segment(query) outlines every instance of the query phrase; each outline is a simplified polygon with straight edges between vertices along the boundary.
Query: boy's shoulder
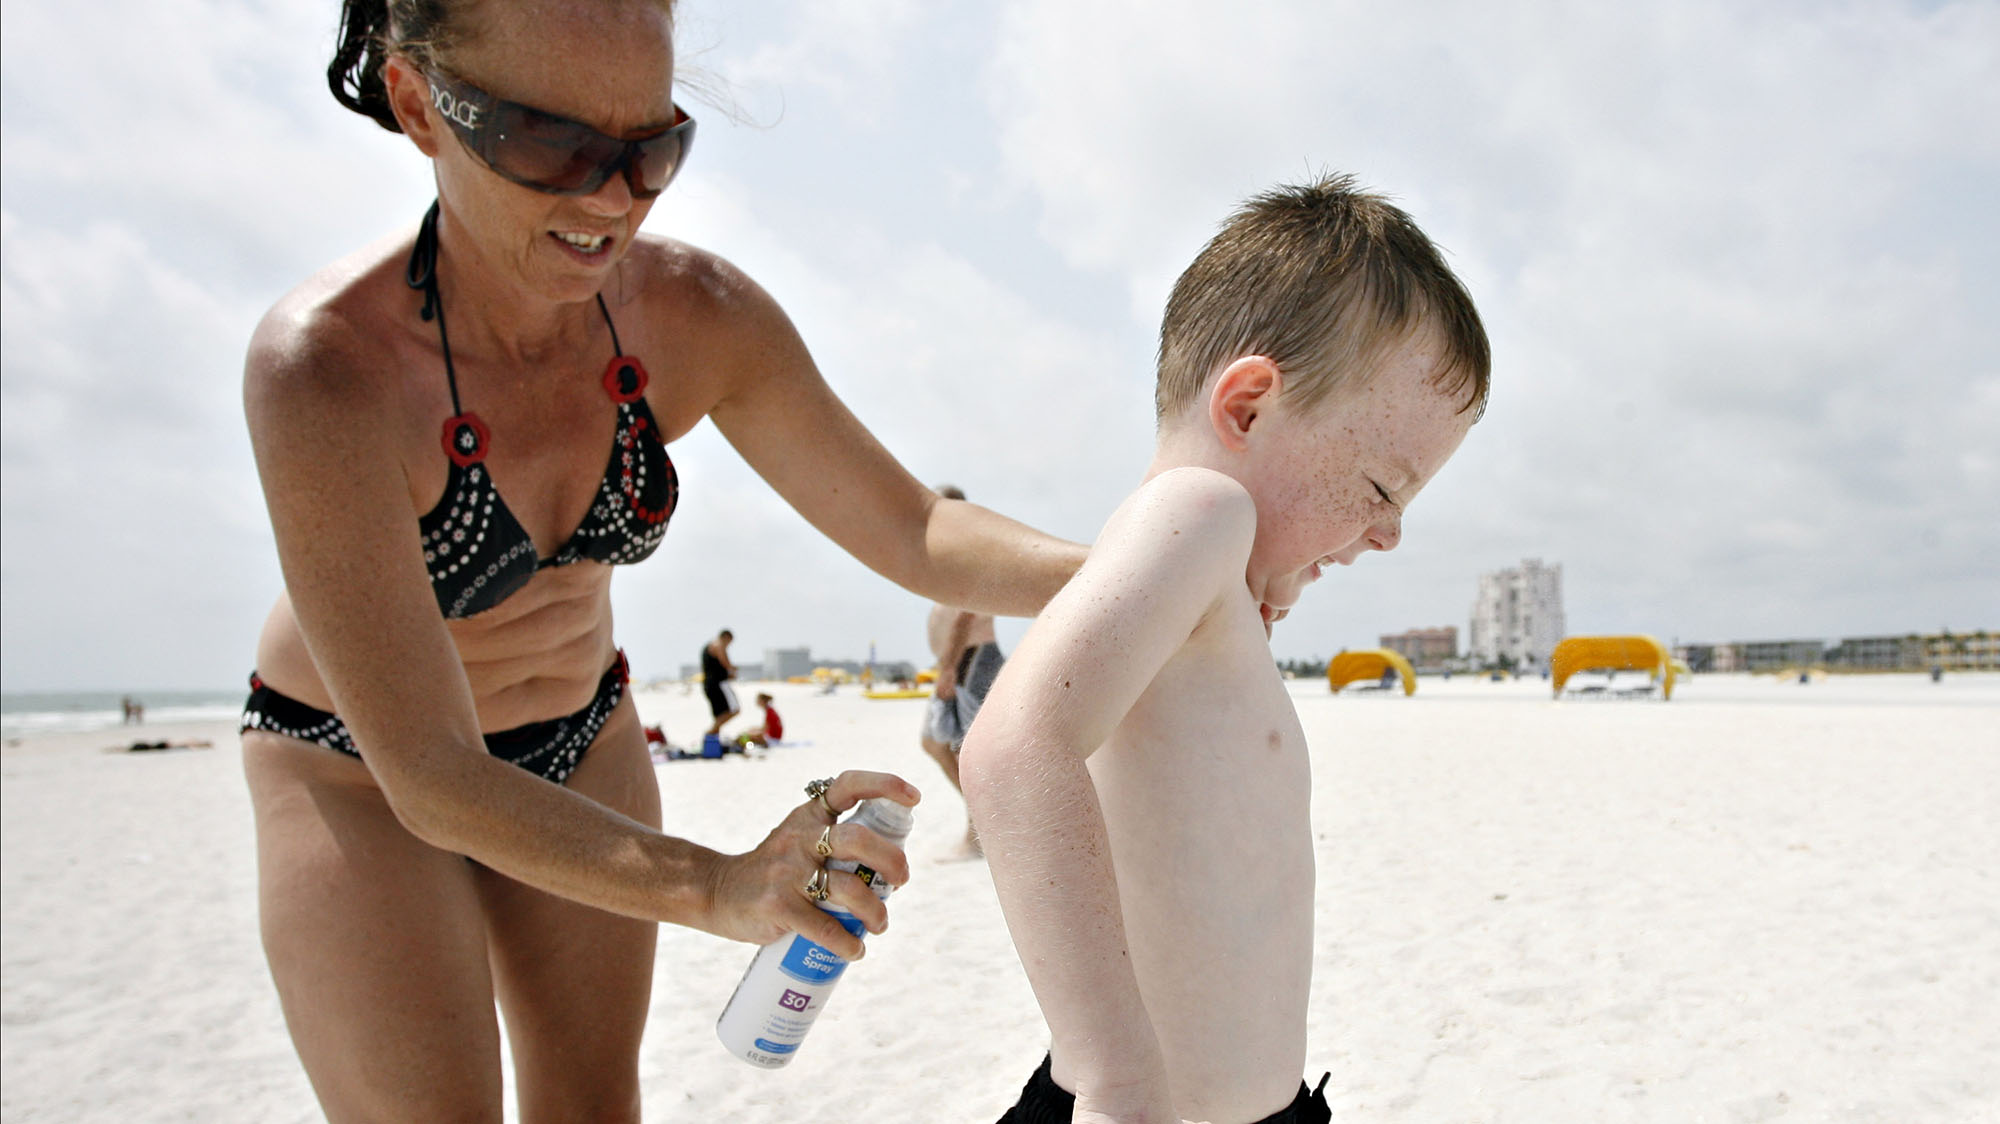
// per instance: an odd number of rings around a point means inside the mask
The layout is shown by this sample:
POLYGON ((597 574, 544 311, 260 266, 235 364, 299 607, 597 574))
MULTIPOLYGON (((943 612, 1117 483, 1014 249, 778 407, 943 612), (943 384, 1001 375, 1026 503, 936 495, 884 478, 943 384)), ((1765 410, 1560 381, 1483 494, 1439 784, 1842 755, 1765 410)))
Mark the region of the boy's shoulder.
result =
POLYGON ((1241 535, 1246 543, 1256 532, 1256 502, 1242 483, 1224 473, 1203 467, 1185 466, 1166 470, 1148 480, 1126 500, 1112 524, 1138 533, 1148 529, 1178 534, 1195 529, 1229 538, 1241 535))
POLYGON ((1256 505, 1245 486, 1224 473, 1200 467, 1177 467, 1151 477, 1128 497, 1111 517, 1093 545, 1083 573, 1118 581, 1117 574, 1150 585, 1188 586, 1226 579, 1240 580, 1256 533, 1256 505))

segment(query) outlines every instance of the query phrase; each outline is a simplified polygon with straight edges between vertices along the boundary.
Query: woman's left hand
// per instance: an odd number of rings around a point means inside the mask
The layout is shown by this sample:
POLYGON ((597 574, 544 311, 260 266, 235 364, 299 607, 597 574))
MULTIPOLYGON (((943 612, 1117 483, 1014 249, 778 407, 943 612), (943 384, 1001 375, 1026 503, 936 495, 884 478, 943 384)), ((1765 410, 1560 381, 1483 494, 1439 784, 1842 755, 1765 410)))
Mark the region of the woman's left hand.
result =
MULTIPOLYGON (((835 778, 823 797, 810 798, 793 809, 754 851, 725 858, 715 867, 709 890, 709 907, 703 929, 732 939, 765 945, 795 931, 849 960, 862 957, 865 945, 807 897, 805 888, 830 859, 845 859, 869 867, 894 886, 906 883, 910 868, 902 849, 863 825, 836 823, 835 818, 866 799, 882 797, 913 807, 922 797, 912 784, 892 774, 850 770, 835 778), (832 852, 824 859, 815 847, 824 836, 832 852)), ((869 932, 880 933, 887 927, 887 907, 869 886, 851 872, 831 871, 826 900, 861 920, 869 932)))

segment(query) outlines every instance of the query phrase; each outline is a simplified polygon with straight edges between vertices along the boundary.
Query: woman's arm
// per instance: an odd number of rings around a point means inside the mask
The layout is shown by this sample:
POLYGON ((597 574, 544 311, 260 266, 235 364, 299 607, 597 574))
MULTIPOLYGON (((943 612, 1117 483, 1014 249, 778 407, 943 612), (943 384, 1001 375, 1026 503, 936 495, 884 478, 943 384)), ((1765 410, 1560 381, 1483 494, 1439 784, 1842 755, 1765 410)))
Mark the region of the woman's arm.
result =
POLYGON ((928 599, 991 613, 1031 617, 1069 578, 1083 560, 1086 548, 1042 533, 977 505, 938 497, 900 465, 827 386, 788 317, 762 289, 718 261, 716 268, 732 273, 722 322, 732 341, 721 358, 728 380, 710 414, 718 429, 754 469, 811 524, 879 574, 928 599))
MULTIPOLYGON (((626 915, 691 926, 738 939, 770 940, 793 928, 840 950, 860 947, 799 894, 823 814, 802 806, 754 852, 734 858, 661 833, 489 755, 481 738, 471 688, 432 594, 397 440, 392 369, 356 329, 321 310, 305 325, 274 312, 252 341, 245 381, 246 412, 290 601, 313 662, 398 820, 419 838, 551 893, 626 915)), ((915 791, 894 777, 851 773, 839 793, 849 801, 883 793, 913 803, 915 791)), ((856 915, 874 920, 868 890, 837 883, 835 892, 856 915)), ((902 874, 900 851, 858 837, 851 844, 902 874)))

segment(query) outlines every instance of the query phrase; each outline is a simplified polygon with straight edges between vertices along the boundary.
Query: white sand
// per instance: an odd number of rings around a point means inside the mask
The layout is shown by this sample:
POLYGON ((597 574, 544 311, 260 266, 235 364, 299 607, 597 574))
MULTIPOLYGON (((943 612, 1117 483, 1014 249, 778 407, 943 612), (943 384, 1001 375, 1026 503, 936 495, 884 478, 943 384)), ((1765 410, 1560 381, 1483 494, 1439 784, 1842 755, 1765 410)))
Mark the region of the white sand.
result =
MULTIPOLYGON (((1760 678, 1700 677, 1672 701, 1547 701, 1543 683, 1426 682, 1416 698, 1329 696, 1320 682, 1294 689, 1314 753, 1320 885, 1310 1064, 1331 1071, 1336 1120, 1349 1122, 1654 1121, 1995 1121, 2000 1108, 2000 676, 1840 678, 1802 686, 1760 678)), ((234 738, 227 727, 154 727, 36 738, 4 750, 0 1117, 7 1121, 308 1121, 319 1114, 288 1043, 257 945, 250 821, 234 738), (150 754, 100 753, 137 736, 215 737, 217 749, 150 754)), ((789 731, 813 743, 754 759, 660 765, 668 828, 721 848, 748 848, 798 796, 804 780, 849 766, 900 770, 928 791, 912 844, 916 880, 892 902, 893 928, 848 975, 794 1066, 759 1072, 723 1053, 711 1028, 752 950, 683 930, 663 929, 643 1070, 647 1121, 992 1121, 1008 1105, 1045 1046, 1038 1013, 1005 937, 983 864, 945 862, 964 829, 963 807, 914 744, 920 705, 777 688, 789 731)), ((641 693, 641 712, 684 742, 707 721, 699 694, 641 693)))

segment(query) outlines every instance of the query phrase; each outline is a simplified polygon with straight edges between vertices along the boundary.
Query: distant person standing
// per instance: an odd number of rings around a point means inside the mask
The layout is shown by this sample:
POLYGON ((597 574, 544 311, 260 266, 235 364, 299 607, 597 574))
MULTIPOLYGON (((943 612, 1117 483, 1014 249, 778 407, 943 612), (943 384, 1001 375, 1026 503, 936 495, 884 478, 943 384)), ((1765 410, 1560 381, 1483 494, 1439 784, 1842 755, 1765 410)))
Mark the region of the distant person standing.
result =
POLYGON ((722 726, 741 711, 729 681, 735 677, 735 669, 728 655, 728 647, 733 640, 733 632, 724 629, 702 649, 703 690, 715 718, 707 734, 719 736, 722 726))
MULTIPOLYGON (((937 662, 938 676, 926 713, 920 741, 926 753, 936 760, 955 788, 959 788, 958 751, 1004 661, 991 615, 937 603, 930 612, 927 628, 929 643, 937 662)), ((967 854, 980 854, 978 837, 969 819, 964 846, 967 854)), ((964 493, 952 484, 938 485, 937 493, 946 499, 964 500, 964 493)))

